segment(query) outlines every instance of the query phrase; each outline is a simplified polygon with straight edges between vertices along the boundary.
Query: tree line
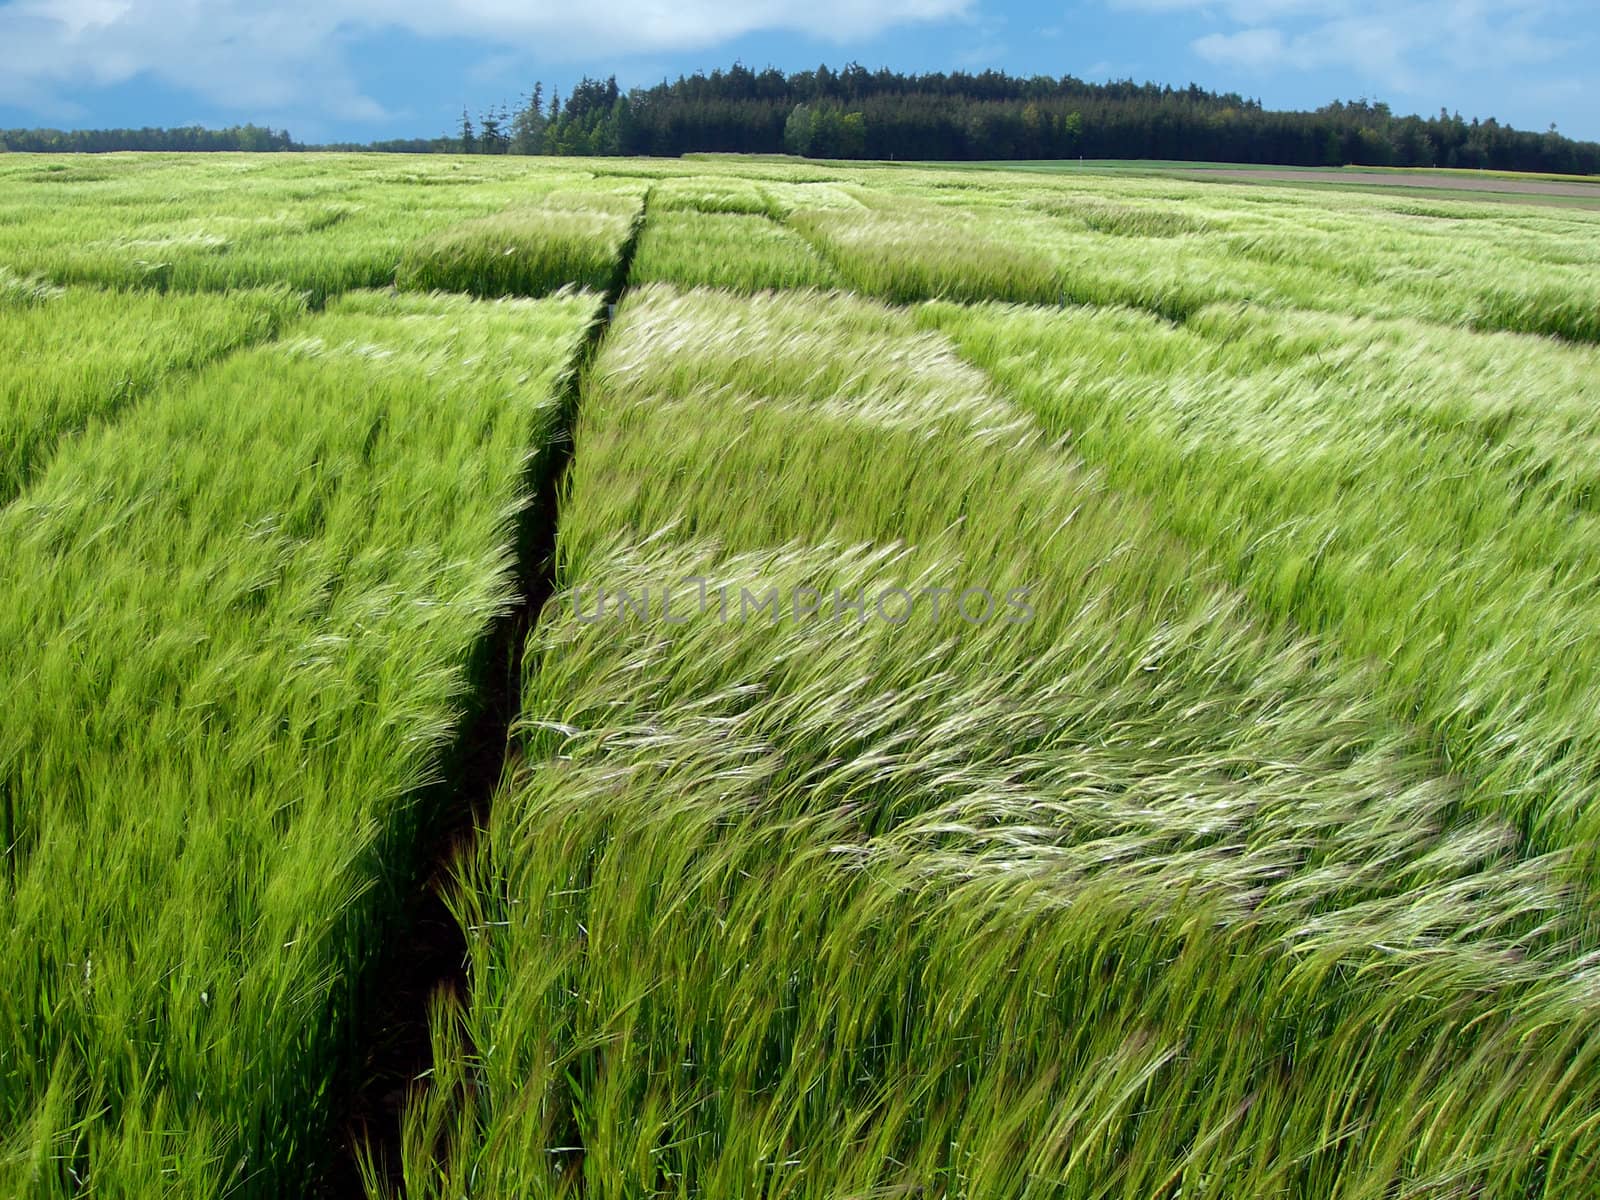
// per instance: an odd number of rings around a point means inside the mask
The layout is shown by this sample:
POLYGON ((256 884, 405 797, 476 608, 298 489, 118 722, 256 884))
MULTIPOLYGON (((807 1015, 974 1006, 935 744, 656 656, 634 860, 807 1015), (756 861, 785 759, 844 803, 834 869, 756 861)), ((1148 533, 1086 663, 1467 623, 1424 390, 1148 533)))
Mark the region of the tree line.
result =
POLYGON ((840 71, 755 71, 739 65, 623 93, 614 80, 582 80, 565 100, 538 85, 517 105, 482 114, 476 126, 466 112, 456 137, 438 139, 430 146, 459 152, 678 156, 689 152, 788 153, 817 158, 893 160, 993 160, 1087 158, 1161 159, 1322 166, 1354 165, 1474 168, 1600 174, 1600 144, 1565 138, 1553 127, 1542 133, 1517 130, 1492 118, 1469 120, 1444 110, 1435 116, 1396 115, 1387 104, 1365 100, 1332 103, 1314 111, 1275 111, 1239 94, 1127 81, 1094 84, 1071 77, 1018 77, 995 71, 909 75, 851 65, 840 71))
POLYGON ((303 150, 285 130, 248 124, 215 130, 199 127, 84 130, 30 129, 0 130, 0 151, 43 153, 94 153, 118 151, 233 151, 252 152, 303 150))
POLYGON ((1090 83, 1071 77, 1019 77, 996 71, 910 75, 858 66, 789 73, 736 66, 623 92, 614 78, 581 80, 565 98, 537 83, 519 102, 462 115, 458 128, 443 137, 301 147, 285 133, 250 125, 227 130, 13 131, 0 134, 0 146, 18 150, 293 150, 310 148, 444 153, 676 156, 691 152, 786 153, 815 158, 898 160, 986 160, 1108 158, 1266 163, 1305 166, 1382 165, 1600 174, 1600 143, 1570 140, 1555 129, 1522 132, 1491 118, 1466 120, 1443 109, 1435 116, 1397 115, 1385 104, 1364 99, 1330 104, 1313 111, 1271 110, 1239 93, 1131 82, 1090 83))

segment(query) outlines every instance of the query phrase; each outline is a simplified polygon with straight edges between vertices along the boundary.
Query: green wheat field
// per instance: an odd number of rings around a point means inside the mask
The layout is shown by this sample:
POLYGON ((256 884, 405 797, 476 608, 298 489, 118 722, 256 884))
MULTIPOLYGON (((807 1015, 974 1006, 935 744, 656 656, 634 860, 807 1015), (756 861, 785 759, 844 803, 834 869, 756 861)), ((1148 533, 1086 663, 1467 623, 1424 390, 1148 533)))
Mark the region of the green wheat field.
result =
POLYGON ((0 158, 0 1195, 121 1200, 333 1196, 609 1200, 1091 1200, 1583 1200, 1600 1194, 1600 210, 1377 190, 1264 187, 1139 172, 1024 173, 783 163, 308 155, 34 157, 0 158), (395 1012, 384 979, 412 953, 419 893, 442 892, 466 968, 414 1000, 424 1052, 397 1087, 374 1079, 395 1012))

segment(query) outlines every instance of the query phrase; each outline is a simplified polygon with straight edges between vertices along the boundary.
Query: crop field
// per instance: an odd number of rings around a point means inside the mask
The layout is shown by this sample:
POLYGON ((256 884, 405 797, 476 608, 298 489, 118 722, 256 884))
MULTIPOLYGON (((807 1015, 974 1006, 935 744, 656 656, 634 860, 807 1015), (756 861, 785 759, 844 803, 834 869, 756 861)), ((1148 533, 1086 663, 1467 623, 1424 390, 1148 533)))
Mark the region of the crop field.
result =
POLYGON ((0 1195, 27 1197, 701 1198, 1585 1200, 1600 1181, 1600 211, 1428 194, 1253 186, 1148 171, 981 171, 742 160, 552 160, 306 154, 49 158, 0 154, 0 922, 0 1195))

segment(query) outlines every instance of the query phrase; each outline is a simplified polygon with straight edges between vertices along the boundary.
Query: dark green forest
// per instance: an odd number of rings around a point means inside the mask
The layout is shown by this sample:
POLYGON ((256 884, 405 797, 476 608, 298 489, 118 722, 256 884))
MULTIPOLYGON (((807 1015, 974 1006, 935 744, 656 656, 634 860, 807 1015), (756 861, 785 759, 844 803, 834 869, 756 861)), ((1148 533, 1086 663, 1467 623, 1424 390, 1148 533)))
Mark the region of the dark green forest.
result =
MULTIPOLYGON (((464 114, 449 136, 318 148, 451 153, 676 156, 692 152, 787 153, 816 158, 895 160, 984 160, 1090 158, 1163 159, 1319 166, 1364 165, 1479 168, 1585 174, 1600 174, 1600 144, 1569 139, 1555 131, 1519 131, 1490 118, 1468 120, 1443 110, 1435 116, 1397 116, 1383 102, 1334 102, 1312 112, 1271 110, 1239 94, 1125 81, 1094 85, 1072 77, 1015 77, 999 72, 910 75, 852 66, 787 74, 772 68, 757 72, 741 65, 623 92, 613 79, 584 79, 564 98, 537 85, 517 103, 464 114)), ((231 130, 0 131, 0 143, 14 150, 204 149, 303 150, 285 133, 245 125, 231 130)))
POLYGON ((118 151, 285 151, 302 149, 287 132, 254 125, 244 125, 215 130, 200 127, 156 128, 63 131, 54 129, 0 130, 0 151, 47 153, 60 152, 91 153, 118 151))

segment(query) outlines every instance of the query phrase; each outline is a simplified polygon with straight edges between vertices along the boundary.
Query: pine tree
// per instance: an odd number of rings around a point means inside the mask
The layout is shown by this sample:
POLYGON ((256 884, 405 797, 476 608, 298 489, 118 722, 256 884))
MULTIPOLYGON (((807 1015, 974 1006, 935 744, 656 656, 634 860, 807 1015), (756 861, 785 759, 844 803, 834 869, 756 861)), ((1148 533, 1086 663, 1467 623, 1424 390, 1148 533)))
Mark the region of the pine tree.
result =
POLYGON ((511 122, 511 153, 522 155, 542 154, 544 147, 544 137, 546 120, 543 109, 543 90, 541 82, 537 82, 524 107, 516 113, 511 122))
POLYGON ((616 155, 630 155, 637 152, 638 134, 630 100, 626 93, 618 96, 613 105, 610 118, 609 153, 616 155))
MULTIPOLYGON (((825 67, 789 75, 771 67, 758 74, 737 63, 731 70, 689 75, 624 93, 613 78, 580 80, 565 102, 536 85, 519 113, 498 104, 479 128, 465 109, 457 129, 436 138, 326 147, 411 152, 677 155, 694 151, 768 153, 784 149, 814 157, 858 156, 940 160, 1046 157, 1170 158, 1303 165, 1341 164, 1474 167, 1600 174, 1600 143, 1572 141, 1557 130, 1518 130, 1491 119, 1469 121, 1445 108, 1430 116, 1396 115, 1386 104, 1368 99, 1337 101, 1317 111, 1268 111, 1260 101, 1236 93, 1120 81, 1092 84, 1072 76, 1017 78, 999 72, 899 75, 886 69, 869 73, 850 63, 838 74, 825 67)), ((11 152, 298 150, 288 132, 246 125, 222 130, 199 128, 95 130, 0 129, 0 143, 11 152)))
POLYGON ((482 154, 499 154, 505 152, 507 138, 502 120, 502 114, 491 108, 481 116, 479 140, 482 154))

